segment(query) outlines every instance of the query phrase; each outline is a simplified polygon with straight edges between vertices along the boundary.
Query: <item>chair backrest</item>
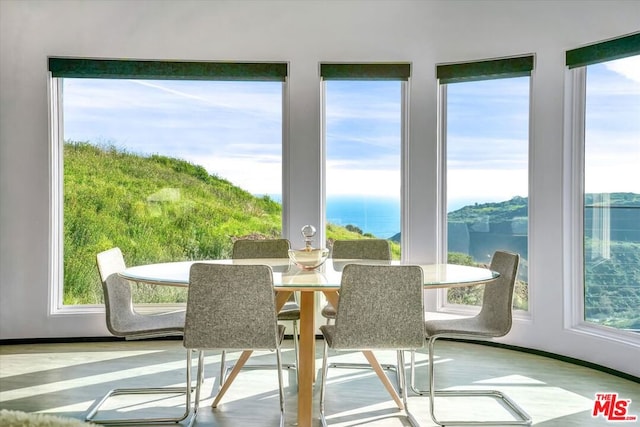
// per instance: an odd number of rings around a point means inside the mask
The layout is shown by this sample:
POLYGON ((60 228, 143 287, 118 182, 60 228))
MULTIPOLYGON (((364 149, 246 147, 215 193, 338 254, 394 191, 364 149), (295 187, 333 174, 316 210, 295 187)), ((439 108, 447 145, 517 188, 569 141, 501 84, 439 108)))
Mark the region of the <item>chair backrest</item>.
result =
MULTIPOLYGON (((257 240, 243 239, 234 242, 232 250, 232 259, 267 258, 289 258, 288 252, 290 248, 290 241, 286 239, 275 239, 257 240)), ((295 294, 292 293, 288 300, 291 301, 296 301, 295 294)))
POLYGON ((423 284, 423 273, 421 268, 417 266, 364 265, 351 264, 344 266, 340 290, 340 296, 335 325, 335 337, 332 348, 341 349, 413 349, 422 347, 425 341, 424 328, 423 284))
POLYGON ((391 260, 391 248, 388 240, 380 239, 359 239, 357 240, 334 240, 332 248, 332 258, 343 259, 357 259, 380 260, 391 260))
POLYGON ((133 308, 131 289, 130 284, 125 280, 119 277, 117 273, 125 269, 126 265, 121 250, 117 247, 98 253, 96 259, 98 269, 102 283, 106 315, 106 322, 108 330, 114 335, 120 337, 126 336, 132 322, 136 315, 133 308))
POLYGON ((491 332, 493 336, 497 337, 505 335, 510 331, 512 324, 512 303, 513 295, 520 257, 518 254, 502 251, 495 251, 489 268, 500 273, 500 277, 495 281, 484 286, 483 301, 482 307, 480 312, 476 317, 483 329, 491 332))
POLYGON ((184 340, 184 347, 194 349, 273 349, 277 347, 278 334, 272 272, 271 267, 264 265, 221 265, 202 263, 194 263, 191 268, 187 301, 184 340))
POLYGON ((234 242, 232 252, 232 258, 235 259, 260 258, 288 258, 288 251, 290 248, 290 242, 286 239, 269 239, 265 240, 238 240, 234 242))

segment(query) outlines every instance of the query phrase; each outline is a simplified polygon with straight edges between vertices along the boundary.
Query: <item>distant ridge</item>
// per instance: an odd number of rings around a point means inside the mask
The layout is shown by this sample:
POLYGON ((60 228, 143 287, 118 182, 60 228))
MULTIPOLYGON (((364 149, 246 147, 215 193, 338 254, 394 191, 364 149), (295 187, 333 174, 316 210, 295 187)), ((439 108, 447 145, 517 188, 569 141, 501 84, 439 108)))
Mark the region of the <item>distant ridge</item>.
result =
MULTIPOLYGON (((489 228, 492 223, 494 228, 508 227, 508 234, 527 234, 528 220, 528 198, 516 196, 509 200, 500 202, 478 203, 467 205, 447 214, 448 223, 464 223, 472 227, 485 227, 489 228)), ((630 208, 640 208, 640 194, 629 192, 618 192, 612 193, 598 194, 590 193, 585 196, 585 208, 595 208, 605 203, 613 209, 630 208)), ((640 224, 633 225, 625 223, 633 221, 631 218, 627 219, 625 215, 620 212, 616 214, 625 225, 618 227, 625 229, 628 234, 626 238, 640 242, 640 237, 635 237, 636 235, 640 236, 640 224)), ((400 244, 401 234, 400 232, 387 239, 400 244)), ((616 228, 615 223, 612 228, 616 228)))

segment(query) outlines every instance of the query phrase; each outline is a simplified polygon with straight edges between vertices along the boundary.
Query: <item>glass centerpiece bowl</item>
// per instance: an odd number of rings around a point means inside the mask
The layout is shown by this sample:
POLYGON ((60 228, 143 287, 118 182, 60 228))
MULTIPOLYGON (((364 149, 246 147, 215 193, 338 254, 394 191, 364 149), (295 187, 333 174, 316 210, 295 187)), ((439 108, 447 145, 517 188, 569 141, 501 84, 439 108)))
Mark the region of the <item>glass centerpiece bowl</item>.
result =
POLYGON ((299 268, 306 270, 313 270, 321 266, 328 258, 330 251, 326 248, 312 248, 312 240, 316 233, 316 228, 310 225, 306 225, 300 229, 305 241, 305 248, 301 249, 290 249, 288 252, 289 257, 299 268))
POLYGON ((305 248, 303 249, 290 249, 288 252, 289 258, 299 267, 305 270, 312 270, 321 266, 327 259, 329 255, 329 249, 325 248, 320 249, 314 248, 309 249, 305 248))

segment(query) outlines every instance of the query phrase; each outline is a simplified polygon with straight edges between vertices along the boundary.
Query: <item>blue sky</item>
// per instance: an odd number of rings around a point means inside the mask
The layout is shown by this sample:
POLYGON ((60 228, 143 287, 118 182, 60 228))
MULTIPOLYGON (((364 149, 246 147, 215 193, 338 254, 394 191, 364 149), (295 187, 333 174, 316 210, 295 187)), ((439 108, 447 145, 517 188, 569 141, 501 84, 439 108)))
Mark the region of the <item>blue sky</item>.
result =
POLYGON ((325 89, 326 121, 326 196, 364 195, 374 197, 383 196, 399 200, 401 192, 401 93, 401 81, 327 81, 325 89))
POLYGON ((488 202, 509 200, 515 196, 528 197, 528 167, 529 97, 530 77, 519 78, 501 79, 451 84, 447 88, 447 190, 449 211, 470 202, 488 202))
POLYGON ((587 73, 586 130, 585 144, 587 148, 585 159, 586 178, 585 179, 585 192, 610 192, 615 191, 640 193, 640 55, 625 60, 613 61, 609 63, 590 66, 587 73))
MULTIPOLYGON (((281 187, 281 83, 230 82, 64 79, 64 139, 110 145, 141 154, 160 154, 186 159, 256 194, 278 194, 281 187)), ((526 196, 527 164, 528 78, 448 85, 448 186, 450 199, 467 200, 481 194, 485 201, 505 200, 517 195, 526 196)), ((327 82, 327 195, 360 193, 390 197, 400 197, 400 82, 346 82, 327 82)), ((587 167, 598 179, 587 179, 587 191, 640 191, 640 79, 640 56, 589 67, 589 82, 587 141, 593 155, 587 157, 587 167), (616 168, 602 167, 603 160, 614 164, 616 168), (599 76, 606 76, 608 84, 603 87, 599 76)))
POLYGON ((244 83, 240 85, 228 82, 123 80, 64 79, 64 91, 65 139, 111 145, 142 155, 159 154, 181 158, 203 166, 209 171, 257 194, 271 193, 280 186, 281 174, 281 83, 244 83), (254 179, 245 167, 247 157, 254 159, 252 171, 263 179, 254 179))

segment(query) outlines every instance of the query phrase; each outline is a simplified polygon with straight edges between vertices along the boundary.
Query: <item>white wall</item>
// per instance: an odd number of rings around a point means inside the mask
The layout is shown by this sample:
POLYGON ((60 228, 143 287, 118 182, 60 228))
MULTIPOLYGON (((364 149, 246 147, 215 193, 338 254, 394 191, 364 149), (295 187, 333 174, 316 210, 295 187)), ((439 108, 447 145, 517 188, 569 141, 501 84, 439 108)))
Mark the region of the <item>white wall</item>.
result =
POLYGON ((47 56, 193 60, 277 60, 290 62, 290 167, 287 179, 292 195, 285 232, 294 239, 303 223, 320 224, 320 192, 313 192, 320 177, 320 89, 317 64, 321 61, 410 61, 413 65, 410 96, 409 216, 402 233, 406 238, 404 254, 412 261, 434 261, 436 256, 436 139, 436 96, 435 63, 536 53, 533 93, 532 154, 530 265, 532 319, 517 322, 505 342, 567 355, 640 376, 638 342, 622 342, 565 329, 562 276, 568 259, 563 253, 563 131, 564 53, 567 49, 640 30, 640 2, 631 0, 591 1, 357 1, 248 1, 62 1, 0 0, 0 339, 107 335, 102 314, 48 316, 50 225, 50 160, 47 86, 47 56), (316 163, 295 161, 317 157, 316 163))

